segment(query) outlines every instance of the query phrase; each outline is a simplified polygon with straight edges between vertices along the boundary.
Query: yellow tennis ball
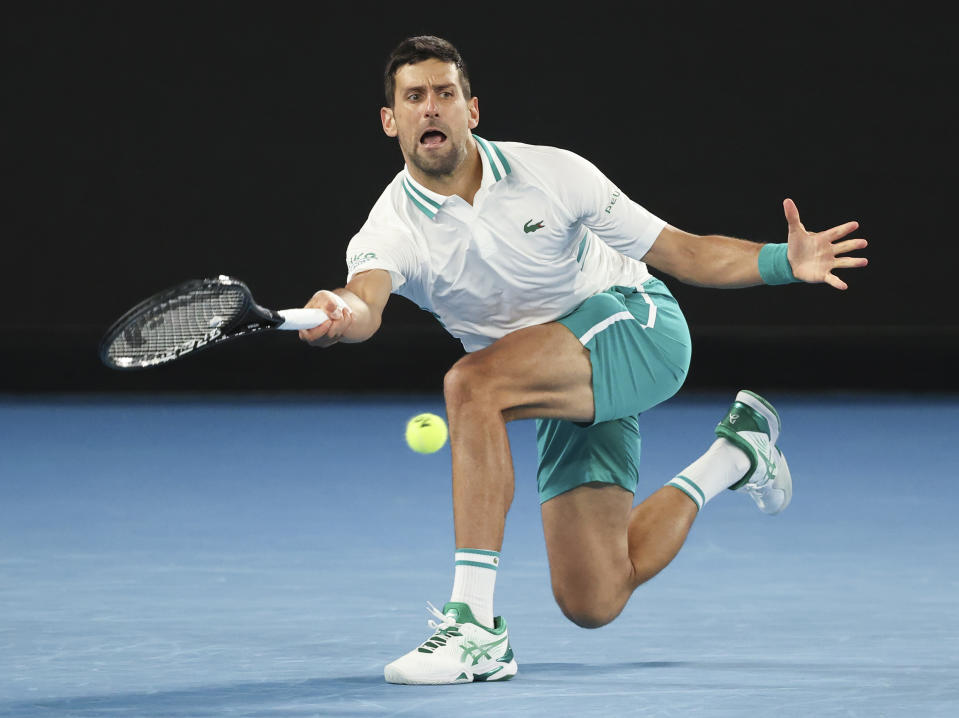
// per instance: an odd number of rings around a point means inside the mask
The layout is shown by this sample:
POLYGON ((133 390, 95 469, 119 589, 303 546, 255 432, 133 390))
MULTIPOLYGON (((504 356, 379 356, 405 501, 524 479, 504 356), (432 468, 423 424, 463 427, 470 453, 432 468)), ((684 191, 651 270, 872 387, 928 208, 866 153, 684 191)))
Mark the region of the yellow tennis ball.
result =
POLYGON ((427 454, 436 452, 445 445, 448 435, 448 430, 445 421, 440 416, 430 413, 422 413, 410 419, 406 427, 406 440, 410 448, 418 453, 427 454))

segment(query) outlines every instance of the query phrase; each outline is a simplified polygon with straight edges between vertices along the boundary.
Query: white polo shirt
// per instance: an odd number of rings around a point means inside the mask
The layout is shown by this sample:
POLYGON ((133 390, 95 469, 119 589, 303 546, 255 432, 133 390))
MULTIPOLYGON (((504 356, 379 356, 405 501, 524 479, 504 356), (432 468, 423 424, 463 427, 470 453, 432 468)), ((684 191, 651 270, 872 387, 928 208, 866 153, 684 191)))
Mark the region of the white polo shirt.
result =
POLYGON ((393 291, 433 314, 469 353, 486 346, 514 330, 553 321, 567 314, 589 297, 615 285, 638 286, 651 276, 642 260, 666 223, 629 199, 592 164, 568 150, 510 142, 490 142, 475 136, 483 166, 482 182, 472 206, 460 197, 439 195, 416 182, 405 167, 378 198, 365 224, 350 242, 347 251, 348 279, 370 269, 386 269, 392 277, 393 291))

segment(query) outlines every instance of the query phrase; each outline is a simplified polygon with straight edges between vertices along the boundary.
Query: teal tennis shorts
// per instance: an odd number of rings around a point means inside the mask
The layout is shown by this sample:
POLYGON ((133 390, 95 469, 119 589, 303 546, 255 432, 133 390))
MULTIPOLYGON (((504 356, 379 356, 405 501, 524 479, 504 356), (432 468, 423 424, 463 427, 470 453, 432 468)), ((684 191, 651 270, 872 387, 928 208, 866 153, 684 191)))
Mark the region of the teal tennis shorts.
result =
POLYGON ((572 312, 556 321, 567 327, 590 352, 595 414, 593 424, 586 425, 564 420, 537 419, 537 437, 539 457, 538 484, 541 503, 581 485, 591 483, 614 484, 636 493, 640 453, 639 414, 673 396, 684 383, 691 357, 691 340, 685 319, 676 301, 664 283, 653 277, 638 288, 617 286, 589 298, 572 312))

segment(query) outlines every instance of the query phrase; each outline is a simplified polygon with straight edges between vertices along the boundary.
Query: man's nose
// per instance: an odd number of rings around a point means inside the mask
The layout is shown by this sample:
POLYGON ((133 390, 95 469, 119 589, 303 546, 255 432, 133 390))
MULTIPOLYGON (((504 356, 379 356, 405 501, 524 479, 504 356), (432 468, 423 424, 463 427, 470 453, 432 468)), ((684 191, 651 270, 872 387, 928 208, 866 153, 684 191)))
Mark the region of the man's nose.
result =
POLYGON ((436 102, 436 97, 431 91, 427 96, 425 108, 425 112, 426 116, 431 116, 433 117, 438 116, 438 106, 436 102))

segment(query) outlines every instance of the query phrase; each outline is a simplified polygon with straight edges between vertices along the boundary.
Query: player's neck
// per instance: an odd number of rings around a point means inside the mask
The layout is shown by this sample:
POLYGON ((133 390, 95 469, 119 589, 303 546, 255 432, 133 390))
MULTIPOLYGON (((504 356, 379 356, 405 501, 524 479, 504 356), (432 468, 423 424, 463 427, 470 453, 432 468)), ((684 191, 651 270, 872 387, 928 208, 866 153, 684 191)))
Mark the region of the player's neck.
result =
POLYGON ((476 193, 480 188, 482 180, 483 168, 476 142, 471 137, 466 158, 452 174, 442 176, 428 175, 423 173, 411 163, 407 163, 408 170, 414 179, 423 186, 432 191, 447 196, 457 195, 472 205, 476 193))

